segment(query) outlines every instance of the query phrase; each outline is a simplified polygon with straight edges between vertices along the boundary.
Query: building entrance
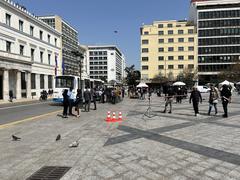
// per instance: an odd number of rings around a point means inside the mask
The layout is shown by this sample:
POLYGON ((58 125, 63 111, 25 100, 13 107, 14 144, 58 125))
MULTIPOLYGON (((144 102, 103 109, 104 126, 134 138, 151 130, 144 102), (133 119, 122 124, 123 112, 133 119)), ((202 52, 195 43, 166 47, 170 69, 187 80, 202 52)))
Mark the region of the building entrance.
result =
POLYGON ((3 77, 4 76, 0 75, 0 99, 3 99, 3 77))

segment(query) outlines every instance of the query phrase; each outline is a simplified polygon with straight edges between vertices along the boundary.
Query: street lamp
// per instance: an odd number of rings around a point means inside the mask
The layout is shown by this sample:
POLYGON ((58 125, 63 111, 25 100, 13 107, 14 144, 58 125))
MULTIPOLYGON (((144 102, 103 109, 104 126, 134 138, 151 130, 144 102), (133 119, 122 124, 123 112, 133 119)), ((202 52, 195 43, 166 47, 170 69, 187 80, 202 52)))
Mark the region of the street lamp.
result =
POLYGON ((80 76, 80 89, 82 89, 82 59, 84 59, 84 58, 83 54, 79 51, 71 51, 72 54, 78 58, 79 65, 80 71, 79 78, 80 76))

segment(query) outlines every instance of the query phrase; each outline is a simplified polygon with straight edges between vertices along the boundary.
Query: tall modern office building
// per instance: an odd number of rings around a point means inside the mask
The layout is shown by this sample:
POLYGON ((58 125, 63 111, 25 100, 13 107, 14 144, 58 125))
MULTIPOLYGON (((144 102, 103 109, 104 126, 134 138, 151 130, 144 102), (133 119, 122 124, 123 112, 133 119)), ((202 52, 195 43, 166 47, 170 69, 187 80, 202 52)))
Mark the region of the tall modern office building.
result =
POLYGON ((203 83, 217 80, 217 76, 220 72, 232 67, 235 63, 240 62, 240 0, 192 0, 190 8, 190 21, 194 22, 197 28, 198 34, 198 63, 199 81, 203 83))
POLYGON ((79 75, 79 61, 77 57, 71 52, 74 51, 78 51, 78 31, 74 28, 68 23, 60 17, 58 16, 39 16, 40 19, 51 26, 57 30, 62 33, 61 43, 62 47, 62 64, 63 74, 66 75, 79 75))
POLYGON ((122 82, 122 81, 125 76, 124 70, 126 66, 125 62, 125 58, 123 54, 120 50, 120 49, 113 45, 108 45, 110 46, 105 45, 107 46, 88 46, 88 54, 90 73, 90 78, 97 79, 105 80, 108 82, 113 80, 119 83, 122 82))
POLYGON ((197 38, 195 27, 191 24, 184 20, 180 21, 173 20, 171 21, 154 21, 152 25, 143 25, 140 30, 141 30, 141 78, 144 80, 150 80, 159 75, 172 79, 176 79, 186 69, 190 69, 194 70, 197 66, 196 52, 196 36, 197 38))

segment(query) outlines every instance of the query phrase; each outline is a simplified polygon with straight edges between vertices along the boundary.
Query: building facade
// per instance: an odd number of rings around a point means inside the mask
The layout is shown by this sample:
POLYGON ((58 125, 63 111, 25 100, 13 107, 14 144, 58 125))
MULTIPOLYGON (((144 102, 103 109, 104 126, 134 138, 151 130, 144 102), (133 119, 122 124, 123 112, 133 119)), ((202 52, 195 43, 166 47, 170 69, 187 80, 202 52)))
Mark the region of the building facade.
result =
POLYGON ((71 52, 79 50, 78 49, 78 31, 70 25, 64 20, 61 17, 57 16, 39 16, 40 19, 51 26, 62 34, 61 40, 62 54, 62 64, 63 74, 66 75, 78 75, 80 70, 79 67, 79 63, 78 58, 71 52))
POLYGON ((16 99, 26 98, 39 97, 42 90, 54 89, 54 78, 55 74, 60 73, 61 69, 57 64, 61 64, 60 45, 60 41, 61 33, 60 33, 40 20, 35 16, 28 12, 24 7, 10 1, 2 0, 0 2, 0 77, 0 99, 7 100, 9 99, 9 92, 11 91, 16 99))
POLYGON ((194 70, 197 66, 196 51, 196 36, 195 26, 189 25, 187 21, 179 21, 173 20, 171 21, 156 21, 151 25, 143 25, 141 28, 141 78, 145 80, 150 80, 159 75, 166 77, 173 80, 180 76, 184 69, 190 69, 194 70))
POLYGON ((190 16, 190 20, 194 23, 197 28, 198 32, 198 63, 199 81, 203 83, 210 82, 216 82, 217 76, 220 72, 224 71, 232 67, 235 63, 240 62, 240 0, 204 0, 191 0, 190 16))
POLYGON ((89 64, 90 74, 90 78, 95 79, 99 79, 103 80, 107 82, 111 81, 115 81, 119 83, 122 82, 123 78, 125 77, 124 74, 124 70, 126 66, 125 62, 125 58, 122 52, 115 46, 110 46, 88 46, 88 54, 89 64))

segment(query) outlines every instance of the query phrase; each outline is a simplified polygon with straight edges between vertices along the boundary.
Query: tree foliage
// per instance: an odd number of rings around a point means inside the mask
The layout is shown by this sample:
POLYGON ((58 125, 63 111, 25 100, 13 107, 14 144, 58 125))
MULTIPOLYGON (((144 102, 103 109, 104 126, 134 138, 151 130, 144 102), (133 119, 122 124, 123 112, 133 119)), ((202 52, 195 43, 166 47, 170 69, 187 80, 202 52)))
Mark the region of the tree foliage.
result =
POLYGON ((194 69, 186 68, 182 71, 184 72, 179 73, 178 77, 177 78, 178 81, 182 81, 182 82, 186 83, 186 85, 190 87, 194 85, 197 80, 198 76, 197 77, 198 72, 197 69, 194 69))
POLYGON ((126 67, 125 69, 126 75, 127 73, 126 79, 126 83, 130 86, 136 86, 138 82, 139 81, 140 81, 141 76, 140 71, 136 70, 135 69, 135 65, 131 65, 130 67, 126 67))
POLYGON ((221 81, 228 80, 232 82, 239 82, 240 80, 240 63, 236 63, 238 64, 234 64, 229 67, 231 68, 226 69, 226 70, 219 73, 218 77, 220 78, 217 78, 221 81))

